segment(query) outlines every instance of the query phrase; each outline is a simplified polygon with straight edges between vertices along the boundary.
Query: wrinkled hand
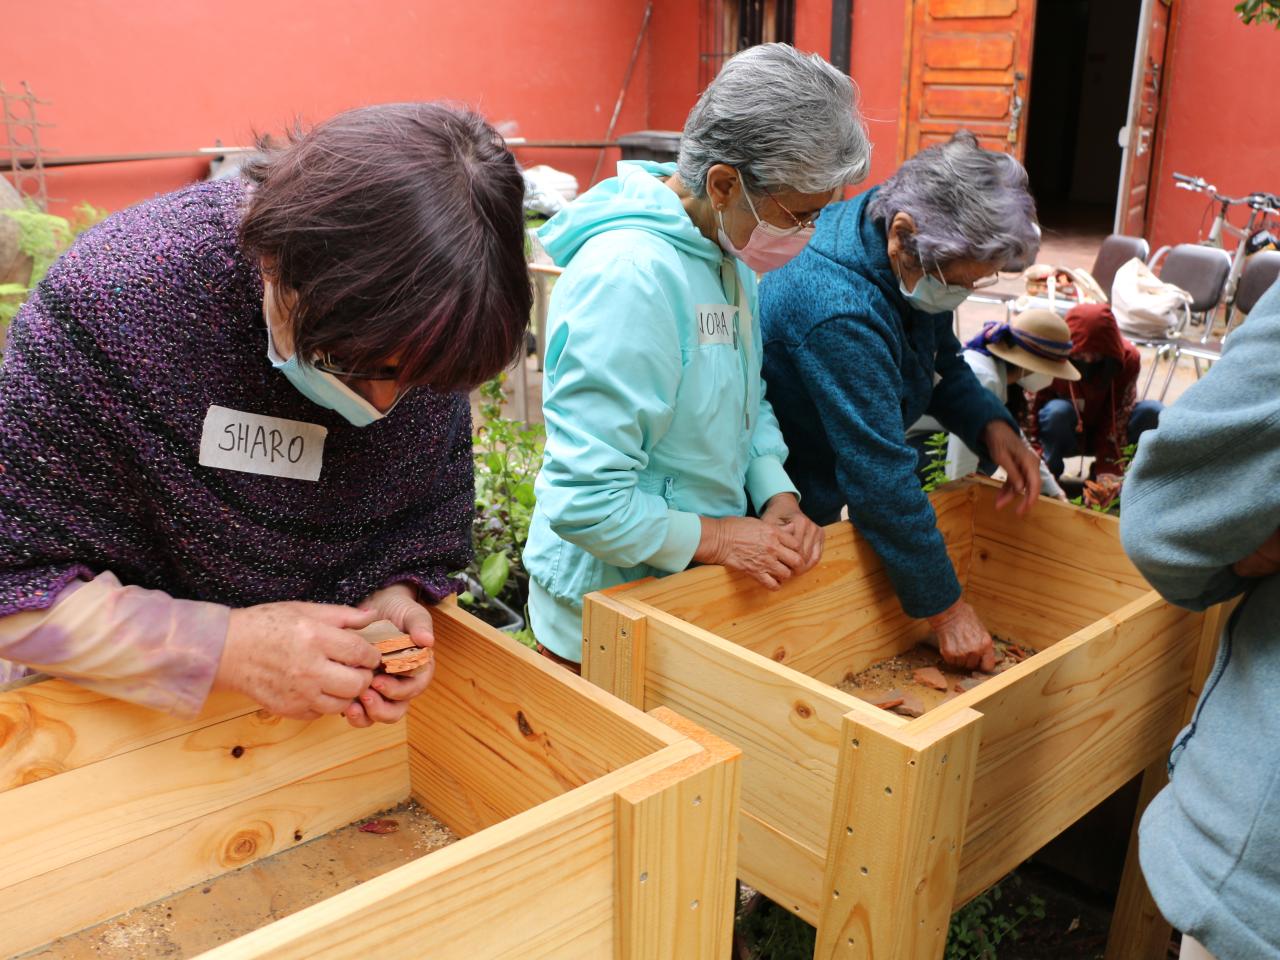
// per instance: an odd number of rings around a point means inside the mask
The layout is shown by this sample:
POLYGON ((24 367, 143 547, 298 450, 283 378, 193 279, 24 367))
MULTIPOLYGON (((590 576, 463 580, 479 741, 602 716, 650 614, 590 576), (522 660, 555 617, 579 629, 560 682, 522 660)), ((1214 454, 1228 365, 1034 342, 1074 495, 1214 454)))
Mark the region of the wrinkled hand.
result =
POLYGON ((1267 541, 1253 553, 1235 563, 1232 568, 1237 575, 1246 578, 1259 578, 1274 575, 1280 571, 1280 529, 1277 529, 1267 541))
POLYGON ((721 564, 731 569, 744 571, 767 588, 775 590, 803 565, 799 542, 791 529, 754 518, 740 517, 715 518, 701 517, 702 535, 693 559, 702 563, 721 564))
MULTIPOLYGON (((434 673, 434 660, 418 673, 400 677, 378 673, 369 686, 345 711, 346 718, 353 727, 369 727, 373 722, 390 723, 398 721, 407 711, 410 701, 424 691, 430 683, 434 673)), ((398 629, 409 635, 419 648, 434 646, 434 636, 430 611, 418 598, 416 589, 409 584, 400 583, 382 589, 370 595, 361 605, 361 609, 370 611, 376 620, 388 620, 398 629)))
POLYGON ((365 639, 355 632, 377 619, 372 613, 344 606, 299 602, 278 602, 231 610, 224 646, 213 687, 243 693, 275 715, 308 721, 323 715, 343 713, 351 703, 367 691, 381 656, 365 639))
POLYGON ((995 667, 995 653, 993 640, 973 608, 961 598, 942 613, 928 618, 943 658, 947 663, 971 670, 976 668, 990 673, 995 667))
POLYGON ((815 566, 821 559, 826 531, 801 511, 798 500, 794 494, 782 493, 770 498, 761 516, 762 521, 779 526, 791 533, 799 544, 798 551, 802 559, 802 567, 793 570, 793 574, 802 574, 815 566))
POLYGON ((992 461, 1005 470, 1007 478, 1001 491, 996 500, 996 506, 999 510, 1016 499, 1022 498, 1015 512, 1020 516, 1033 506, 1041 491, 1040 459, 1016 430, 1003 420, 992 420, 983 430, 982 438, 992 461))

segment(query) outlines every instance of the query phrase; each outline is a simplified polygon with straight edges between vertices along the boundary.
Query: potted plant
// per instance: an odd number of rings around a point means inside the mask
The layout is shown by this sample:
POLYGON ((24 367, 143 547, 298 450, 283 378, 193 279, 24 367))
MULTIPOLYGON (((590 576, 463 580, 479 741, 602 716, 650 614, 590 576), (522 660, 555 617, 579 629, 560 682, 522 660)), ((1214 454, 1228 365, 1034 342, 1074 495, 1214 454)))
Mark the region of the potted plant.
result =
POLYGON ((534 641, 522 615, 528 600, 528 576, 521 559, 535 502, 534 481, 542 461, 545 432, 543 426, 502 417, 504 373, 480 387, 479 417, 473 440, 476 498, 473 525, 474 560, 463 574, 470 588, 458 598, 462 604, 480 618, 515 635, 528 646, 534 641))

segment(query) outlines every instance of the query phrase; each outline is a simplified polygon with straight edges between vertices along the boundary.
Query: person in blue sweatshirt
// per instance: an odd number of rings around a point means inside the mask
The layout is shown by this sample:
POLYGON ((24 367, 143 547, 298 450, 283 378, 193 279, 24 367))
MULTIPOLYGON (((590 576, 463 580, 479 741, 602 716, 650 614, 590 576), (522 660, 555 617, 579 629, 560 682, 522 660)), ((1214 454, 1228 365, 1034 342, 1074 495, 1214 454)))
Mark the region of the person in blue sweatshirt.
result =
POLYGON ((730 59, 691 111, 683 132, 678 164, 620 163, 617 177, 602 182, 545 224, 538 236, 563 273, 554 287, 548 316, 543 401, 547 440, 524 562, 531 577, 529 615, 542 651, 572 667, 581 661, 582 597, 591 591, 684 569, 694 560, 746 571, 767 589, 813 566, 821 556, 822 532, 802 511, 783 463, 788 453, 763 387, 754 272, 777 268, 807 244, 818 212, 844 187, 866 177, 870 150, 850 78, 816 55, 804 55, 784 44, 763 44, 730 59))
POLYGON ((1222 358, 1162 414, 1157 428, 1144 434, 1124 483, 1121 528, 1123 547, 1143 575, 1168 601, 1197 611, 1238 596, 1242 600, 1225 625, 1216 660, 1189 724, 1175 740, 1169 760, 1170 782, 1151 802, 1140 823, 1140 861, 1150 890, 1163 915, 1184 934, 1182 957, 1280 958, 1280 285, 1276 283, 1226 341, 1222 358))
MULTIPOLYGON (((1006 407, 980 384, 965 361, 952 327, 952 311, 977 287, 993 282, 998 271, 1020 268, 1032 260, 1039 248, 1039 231, 1024 169, 1010 156, 980 149, 972 135, 962 130, 947 143, 921 150, 880 187, 826 209, 806 251, 762 283, 763 371, 790 455, 785 464, 810 514, 821 524, 835 522, 847 504, 850 519, 880 557, 907 615, 929 620, 944 659, 963 668, 994 666, 993 641, 970 605, 964 600, 929 501, 916 476, 918 453, 906 439, 907 428, 927 413, 982 458, 1006 469, 1008 479, 996 505, 1018 501, 1020 515, 1034 503, 1041 489, 1038 458, 1021 437, 1006 407)), ((1039 344, 1045 356, 1062 361, 1070 352, 1070 341, 1039 344)))

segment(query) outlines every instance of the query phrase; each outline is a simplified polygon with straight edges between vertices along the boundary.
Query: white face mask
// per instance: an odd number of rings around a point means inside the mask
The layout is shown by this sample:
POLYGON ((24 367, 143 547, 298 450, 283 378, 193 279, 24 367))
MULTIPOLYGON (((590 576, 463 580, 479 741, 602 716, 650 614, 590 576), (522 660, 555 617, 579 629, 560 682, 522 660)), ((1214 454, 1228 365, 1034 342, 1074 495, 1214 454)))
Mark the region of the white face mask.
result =
POLYGON ((1041 373, 1033 372, 1029 372, 1017 381, 1022 388, 1030 392, 1035 393, 1047 388, 1052 384, 1053 380, 1051 376, 1041 373))

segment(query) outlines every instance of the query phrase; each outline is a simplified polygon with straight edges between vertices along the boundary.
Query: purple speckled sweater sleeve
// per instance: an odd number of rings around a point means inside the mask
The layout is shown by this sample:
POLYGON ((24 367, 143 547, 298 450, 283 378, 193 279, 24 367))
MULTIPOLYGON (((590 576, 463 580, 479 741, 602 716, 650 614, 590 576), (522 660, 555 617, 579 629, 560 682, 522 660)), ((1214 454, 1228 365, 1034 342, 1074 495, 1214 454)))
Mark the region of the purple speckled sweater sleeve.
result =
POLYGON ((123 585, 109 571, 89 582, 75 581, 63 589, 50 607, 0 618, 0 684, 22 675, 16 665, 65 678, 102 693, 158 710, 191 715, 199 712, 211 688, 227 632, 229 608, 213 603, 176 599, 161 591, 123 585))

